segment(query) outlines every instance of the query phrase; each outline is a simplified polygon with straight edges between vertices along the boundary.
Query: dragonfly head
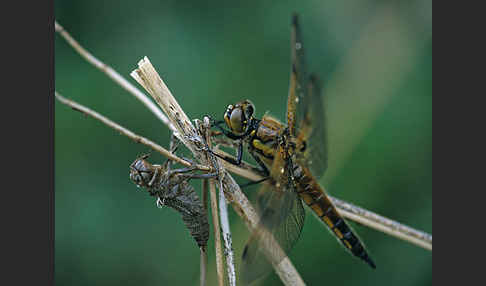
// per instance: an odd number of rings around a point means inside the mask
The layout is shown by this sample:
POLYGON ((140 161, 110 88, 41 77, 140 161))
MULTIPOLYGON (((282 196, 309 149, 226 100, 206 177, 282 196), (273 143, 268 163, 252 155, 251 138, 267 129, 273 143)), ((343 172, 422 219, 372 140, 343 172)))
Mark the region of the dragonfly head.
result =
POLYGON ((229 105, 224 115, 224 119, 226 124, 231 131, 236 134, 239 135, 243 134, 248 131, 248 129, 251 125, 250 123, 253 118, 253 114, 255 109, 253 104, 248 100, 243 101, 233 105, 229 105))
POLYGON ((135 160, 130 166, 130 178, 136 185, 144 187, 148 184, 153 176, 154 172, 154 167, 152 164, 145 160, 149 156, 148 154, 140 157, 135 160))

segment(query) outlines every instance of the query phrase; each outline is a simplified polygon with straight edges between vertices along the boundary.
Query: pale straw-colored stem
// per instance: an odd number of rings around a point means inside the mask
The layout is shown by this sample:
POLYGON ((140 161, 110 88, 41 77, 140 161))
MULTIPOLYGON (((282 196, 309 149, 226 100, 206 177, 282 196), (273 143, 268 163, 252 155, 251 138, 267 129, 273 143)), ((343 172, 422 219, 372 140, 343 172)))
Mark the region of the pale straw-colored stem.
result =
POLYGON ((172 130, 174 130, 166 116, 160 110, 149 98, 112 68, 103 62, 98 59, 90 53, 77 42, 56 20, 55 23, 55 31, 61 35, 63 39, 88 62, 104 73, 110 78, 134 96, 139 100, 160 120, 172 130))
POLYGON ((223 286, 224 284, 223 256, 222 253, 221 238, 218 211, 217 198, 215 184, 212 179, 209 183, 210 202, 212 213, 212 217, 214 233, 215 248, 216 258, 216 265, 218 285, 223 286))
POLYGON ((207 250, 205 246, 204 248, 200 248, 200 286, 204 286, 207 285, 206 282, 207 264, 207 250))
MULTIPOLYGON (((221 227, 221 233, 223 238, 224 244, 223 243, 224 249, 223 253, 225 257, 228 281, 230 286, 236 286, 236 274, 234 260, 234 252, 232 246, 232 239, 229 221, 228 216, 227 203, 226 198, 224 194, 224 190, 221 176, 219 176, 218 184, 219 188, 219 215, 221 227)), ((211 125, 208 117, 204 117, 201 125, 199 121, 197 121, 199 128, 205 139, 208 145, 208 148, 213 148, 210 133, 211 125)), ((212 161, 214 166, 219 168, 218 169, 219 174, 223 174, 225 170, 221 168, 221 159, 212 156, 212 161)))
POLYGON ((194 167, 199 170, 206 171, 211 171, 211 169, 206 166, 191 163, 178 157, 159 145, 148 139, 135 133, 116 123, 112 121, 106 117, 89 108, 82 105, 72 100, 66 98, 61 95, 55 90, 55 97, 62 103, 72 108, 73 109, 93 118, 98 120, 109 127, 117 131, 121 134, 126 136, 136 142, 144 145, 158 152, 164 156, 187 167, 194 167))
MULTIPOLYGON (((431 251, 432 249, 432 235, 422 231, 418 230, 365 209, 350 203, 328 195, 331 200, 336 207, 338 211, 343 217, 363 225, 382 232, 418 246, 431 251)), ((263 178, 262 176, 247 168, 242 168, 226 162, 224 165, 227 170, 233 173, 253 181, 257 181, 263 178)), ((223 155, 229 155, 221 151, 217 151, 223 155)))
POLYGON ((236 286, 236 274, 234 262, 234 252, 232 246, 232 239, 228 215, 227 204, 222 185, 220 185, 219 192, 219 207, 220 211, 221 227, 222 235, 224 243, 224 249, 223 254, 225 255, 226 265, 228 276, 230 286, 236 286))
POLYGON ((330 197, 332 201, 338 208, 338 212, 344 217, 366 226, 383 232, 390 235, 411 243, 428 250, 432 251, 432 235, 415 229, 377 214, 352 204, 333 197, 330 197))
MULTIPOLYGON (((200 286, 206 286, 207 284, 207 280, 206 276, 207 272, 207 247, 203 247, 205 248, 201 249, 200 256, 200 286)), ((207 217, 208 211, 207 206, 208 200, 207 195, 208 197, 209 180, 207 179, 203 179, 201 195, 202 195, 202 200, 203 208, 207 217)))

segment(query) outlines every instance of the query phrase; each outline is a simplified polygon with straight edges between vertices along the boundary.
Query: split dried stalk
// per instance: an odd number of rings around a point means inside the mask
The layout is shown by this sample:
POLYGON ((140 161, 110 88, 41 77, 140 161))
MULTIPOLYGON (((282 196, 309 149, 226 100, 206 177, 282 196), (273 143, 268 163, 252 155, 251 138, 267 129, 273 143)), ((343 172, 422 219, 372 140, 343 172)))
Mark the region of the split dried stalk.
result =
POLYGON ((131 75, 152 97, 162 109, 180 136, 178 138, 193 154, 197 160, 201 160, 202 156, 201 150, 205 147, 201 138, 185 113, 181 108, 169 90, 152 65, 147 57, 146 57, 139 61, 137 70, 132 71, 131 75))

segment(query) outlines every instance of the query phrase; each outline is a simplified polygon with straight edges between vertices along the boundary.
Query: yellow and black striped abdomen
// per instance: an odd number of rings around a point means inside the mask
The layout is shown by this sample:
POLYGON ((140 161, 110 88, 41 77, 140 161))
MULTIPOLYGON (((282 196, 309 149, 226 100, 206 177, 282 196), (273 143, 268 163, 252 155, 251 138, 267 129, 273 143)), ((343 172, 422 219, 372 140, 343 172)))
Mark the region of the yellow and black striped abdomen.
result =
POLYGON ((329 228, 344 246, 347 249, 355 256, 356 256, 368 263, 373 268, 377 268, 367 253, 363 245, 353 231, 339 214, 334 206, 323 190, 307 168, 297 166, 294 171, 294 175, 297 183, 297 191, 300 197, 329 228))

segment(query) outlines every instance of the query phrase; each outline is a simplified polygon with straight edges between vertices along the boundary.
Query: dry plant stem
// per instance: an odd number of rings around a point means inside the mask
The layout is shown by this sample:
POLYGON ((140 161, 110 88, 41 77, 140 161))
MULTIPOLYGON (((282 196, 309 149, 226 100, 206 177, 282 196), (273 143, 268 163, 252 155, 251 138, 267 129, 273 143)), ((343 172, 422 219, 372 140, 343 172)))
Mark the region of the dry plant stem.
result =
POLYGON ((179 135, 178 139, 192 152, 196 159, 201 160, 202 153, 201 150, 204 146, 201 138, 187 116, 173 96, 168 88, 155 70, 147 57, 145 57, 138 62, 138 68, 131 73, 131 75, 152 97, 162 109, 167 116, 179 135))
POLYGON ((359 223, 381 231, 385 233, 416 245, 431 251, 432 249, 432 236, 424 232, 418 231, 407 226, 374 213, 336 198, 331 198, 334 204, 338 206, 338 210, 343 216, 359 223))
MULTIPOLYGON (((236 286, 236 273, 234 263, 234 252, 232 246, 232 238, 231 234, 229 221, 228 217, 227 202, 224 193, 224 189, 222 183, 222 178, 220 175, 218 179, 219 187, 219 214, 221 226, 221 230, 224 242, 224 254, 227 267, 227 271, 228 281, 230 286, 236 286)), ((203 134, 209 148, 213 148, 211 140, 210 131, 211 126, 210 121, 208 117, 204 117, 203 122, 199 127, 201 135, 203 134)), ((212 158, 212 162, 214 163, 214 167, 217 167, 219 174, 222 174, 224 170, 220 167, 221 160, 213 155, 212 158)))
MULTIPOLYGON (((206 284, 207 264, 207 249, 206 247, 203 249, 201 249, 200 258, 200 286, 205 286, 206 284)), ((202 190, 201 194, 202 198, 202 202, 205 213, 208 214, 207 207, 208 182, 208 179, 203 179, 202 186, 202 190)))
MULTIPOLYGON (((243 220, 250 231, 255 230, 259 223, 259 218, 257 213, 240 188, 231 176, 225 176, 223 180, 224 188, 226 190, 225 194, 236 212, 243 220)), ((287 256, 277 255, 277 257, 285 257, 277 264, 273 264, 273 258, 269 256, 270 259, 277 274, 285 285, 305 285, 303 280, 287 256)), ((275 252, 282 251, 280 248, 274 247, 275 252)), ((267 243, 273 243, 270 241, 264 241, 267 243)), ((277 241, 272 244, 278 245, 277 241)), ((269 240, 273 239, 269 236, 269 240)))
POLYGON ((222 185, 220 183, 219 192, 219 205, 220 211, 221 229, 224 242, 224 252, 227 268, 228 277, 230 286, 236 286, 236 273, 234 265, 234 253, 232 247, 232 238, 229 223, 228 215, 227 204, 222 185))
MULTIPOLYGON (((214 168, 218 168, 219 205, 219 215, 221 227, 221 230, 224 242, 224 249, 223 253, 225 257, 228 281, 230 286, 236 286, 236 273, 234 263, 234 255, 232 247, 232 239, 230 230, 230 226, 228 217, 227 202, 224 193, 224 189, 222 183, 222 175, 225 171, 221 168, 220 159, 208 153, 208 159, 210 158, 213 164, 214 168)), ((204 137, 208 145, 208 148, 212 149, 213 148, 211 140, 210 131, 211 126, 209 117, 204 117, 202 123, 198 120, 196 121, 198 128, 200 132, 204 137)))
MULTIPOLYGON (((253 207, 241 190, 232 177, 228 175, 224 177, 223 181, 219 181, 221 185, 224 181, 226 188, 220 187, 220 189, 227 190, 225 194, 237 213, 244 221, 250 231, 254 231, 259 223, 259 218, 253 207)), ((264 243, 268 243, 268 246, 263 249, 272 249, 276 252, 267 252, 265 253, 271 262, 277 274, 285 285, 305 285, 305 284, 293 265, 274 239, 273 235, 269 234, 266 234, 267 239, 262 242, 264 243), (285 257, 280 261, 275 261, 275 257, 285 257)), ((206 116, 204 119, 206 124, 206 138, 210 145, 210 140, 208 131, 210 126, 209 120, 206 116)), ((220 193, 220 206, 226 203, 222 193, 220 193)), ((252 167, 248 164, 244 164, 240 166, 248 169, 244 171, 249 171, 252 167)), ((217 162, 227 162, 216 158, 217 162)), ((261 230, 264 234, 266 229, 261 230)), ((230 166, 234 166, 231 163, 230 166)))
POLYGON ((206 249, 201 248, 200 251, 200 286, 205 286, 206 284, 207 263, 207 253, 206 249))
MULTIPOLYGON (((337 208, 339 213, 344 217, 350 220, 354 221, 363 225, 385 233, 423 248, 432 251, 432 235, 415 229, 362 208, 331 196, 328 196, 337 208)), ((241 168, 237 166, 228 163, 223 165, 231 172, 253 181, 257 181, 263 178, 263 177, 250 170, 241 168)), ((222 151, 217 151, 222 154, 227 154, 222 151)))
MULTIPOLYGON (((147 58, 145 58, 139 62, 139 68, 130 73, 150 94, 167 114, 170 121, 182 135, 179 139, 184 143, 193 154, 195 158, 203 164, 212 166, 215 163, 210 160, 214 156, 209 156, 201 138, 164 83, 147 58)), ((226 196, 232 196, 231 192, 237 192, 236 196, 242 199, 238 201, 228 200, 238 209, 238 213, 244 215, 245 218, 250 217, 248 206, 251 206, 232 177, 222 168, 220 175, 223 179, 223 185, 226 196), (245 206, 237 203, 242 202, 246 200, 245 206)), ((287 258, 283 259, 288 263, 281 263, 275 266, 277 272, 285 285, 304 285, 301 277, 287 258)), ((256 215, 251 207, 255 217, 251 222, 254 228, 257 224, 256 215)))
POLYGON ((221 243, 220 228, 219 224, 218 213, 217 198, 215 185, 212 179, 209 186, 210 192, 210 200, 212 212, 213 225, 214 231, 215 242, 216 264, 218 283, 218 285, 222 286, 224 285, 223 255, 222 257, 221 243))
POLYGON ((164 156, 187 167, 194 167, 199 170, 206 171, 210 171, 211 169, 205 166, 198 165, 194 165, 190 162, 184 160, 176 156, 164 148, 150 140, 138 135, 114 122, 98 113, 84 106, 62 96, 56 91, 55 96, 60 102, 68 106, 77 111, 94 118, 100 121, 107 126, 112 128, 135 141, 135 142, 140 143, 158 152, 164 156))
MULTIPOLYGON (((214 231, 215 241, 216 264, 218 281, 219 285, 224 285, 223 270, 223 259, 221 247, 221 238, 219 222, 218 218, 224 214, 220 210, 220 214, 218 216, 218 206, 216 198, 215 182, 212 180, 209 182, 210 186, 210 191, 212 214, 214 231)), ((209 139, 208 133, 208 129, 203 128, 200 133, 204 136, 209 148, 211 147, 211 143, 209 139)), ((210 159, 209 154, 206 154, 206 158, 210 159)), ((228 275, 228 280, 231 281, 230 277, 228 275)), ((219 168, 217 168, 217 169, 219 173, 219 168)), ((220 202, 220 208, 221 206, 221 200, 220 202)), ((227 211, 225 214, 227 215, 227 211)))
POLYGON ((159 119, 172 130, 175 131, 171 124, 167 118, 155 104, 144 94, 138 89, 130 83, 117 72, 112 68, 99 60, 90 53, 85 49, 55 20, 55 31, 61 35, 75 51, 76 51, 87 61, 107 75, 110 78, 126 90, 133 95, 139 100, 159 119))
MULTIPOLYGON (((390 235, 411 243, 428 250, 432 250, 432 235, 412 228, 372 212, 339 199, 329 196, 332 201, 342 216, 346 218, 366 226, 383 232, 390 235)), ((231 172, 237 174, 250 180, 257 181, 263 178, 252 170, 255 167, 248 164, 239 166, 237 166, 224 162, 227 169, 231 172)), ((224 138, 216 138, 213 141, 220 145, 233 148, 232 142, 224 138)), ((226 157, 231 156, 221 150, 217 150, 218 153, 226 157)))

